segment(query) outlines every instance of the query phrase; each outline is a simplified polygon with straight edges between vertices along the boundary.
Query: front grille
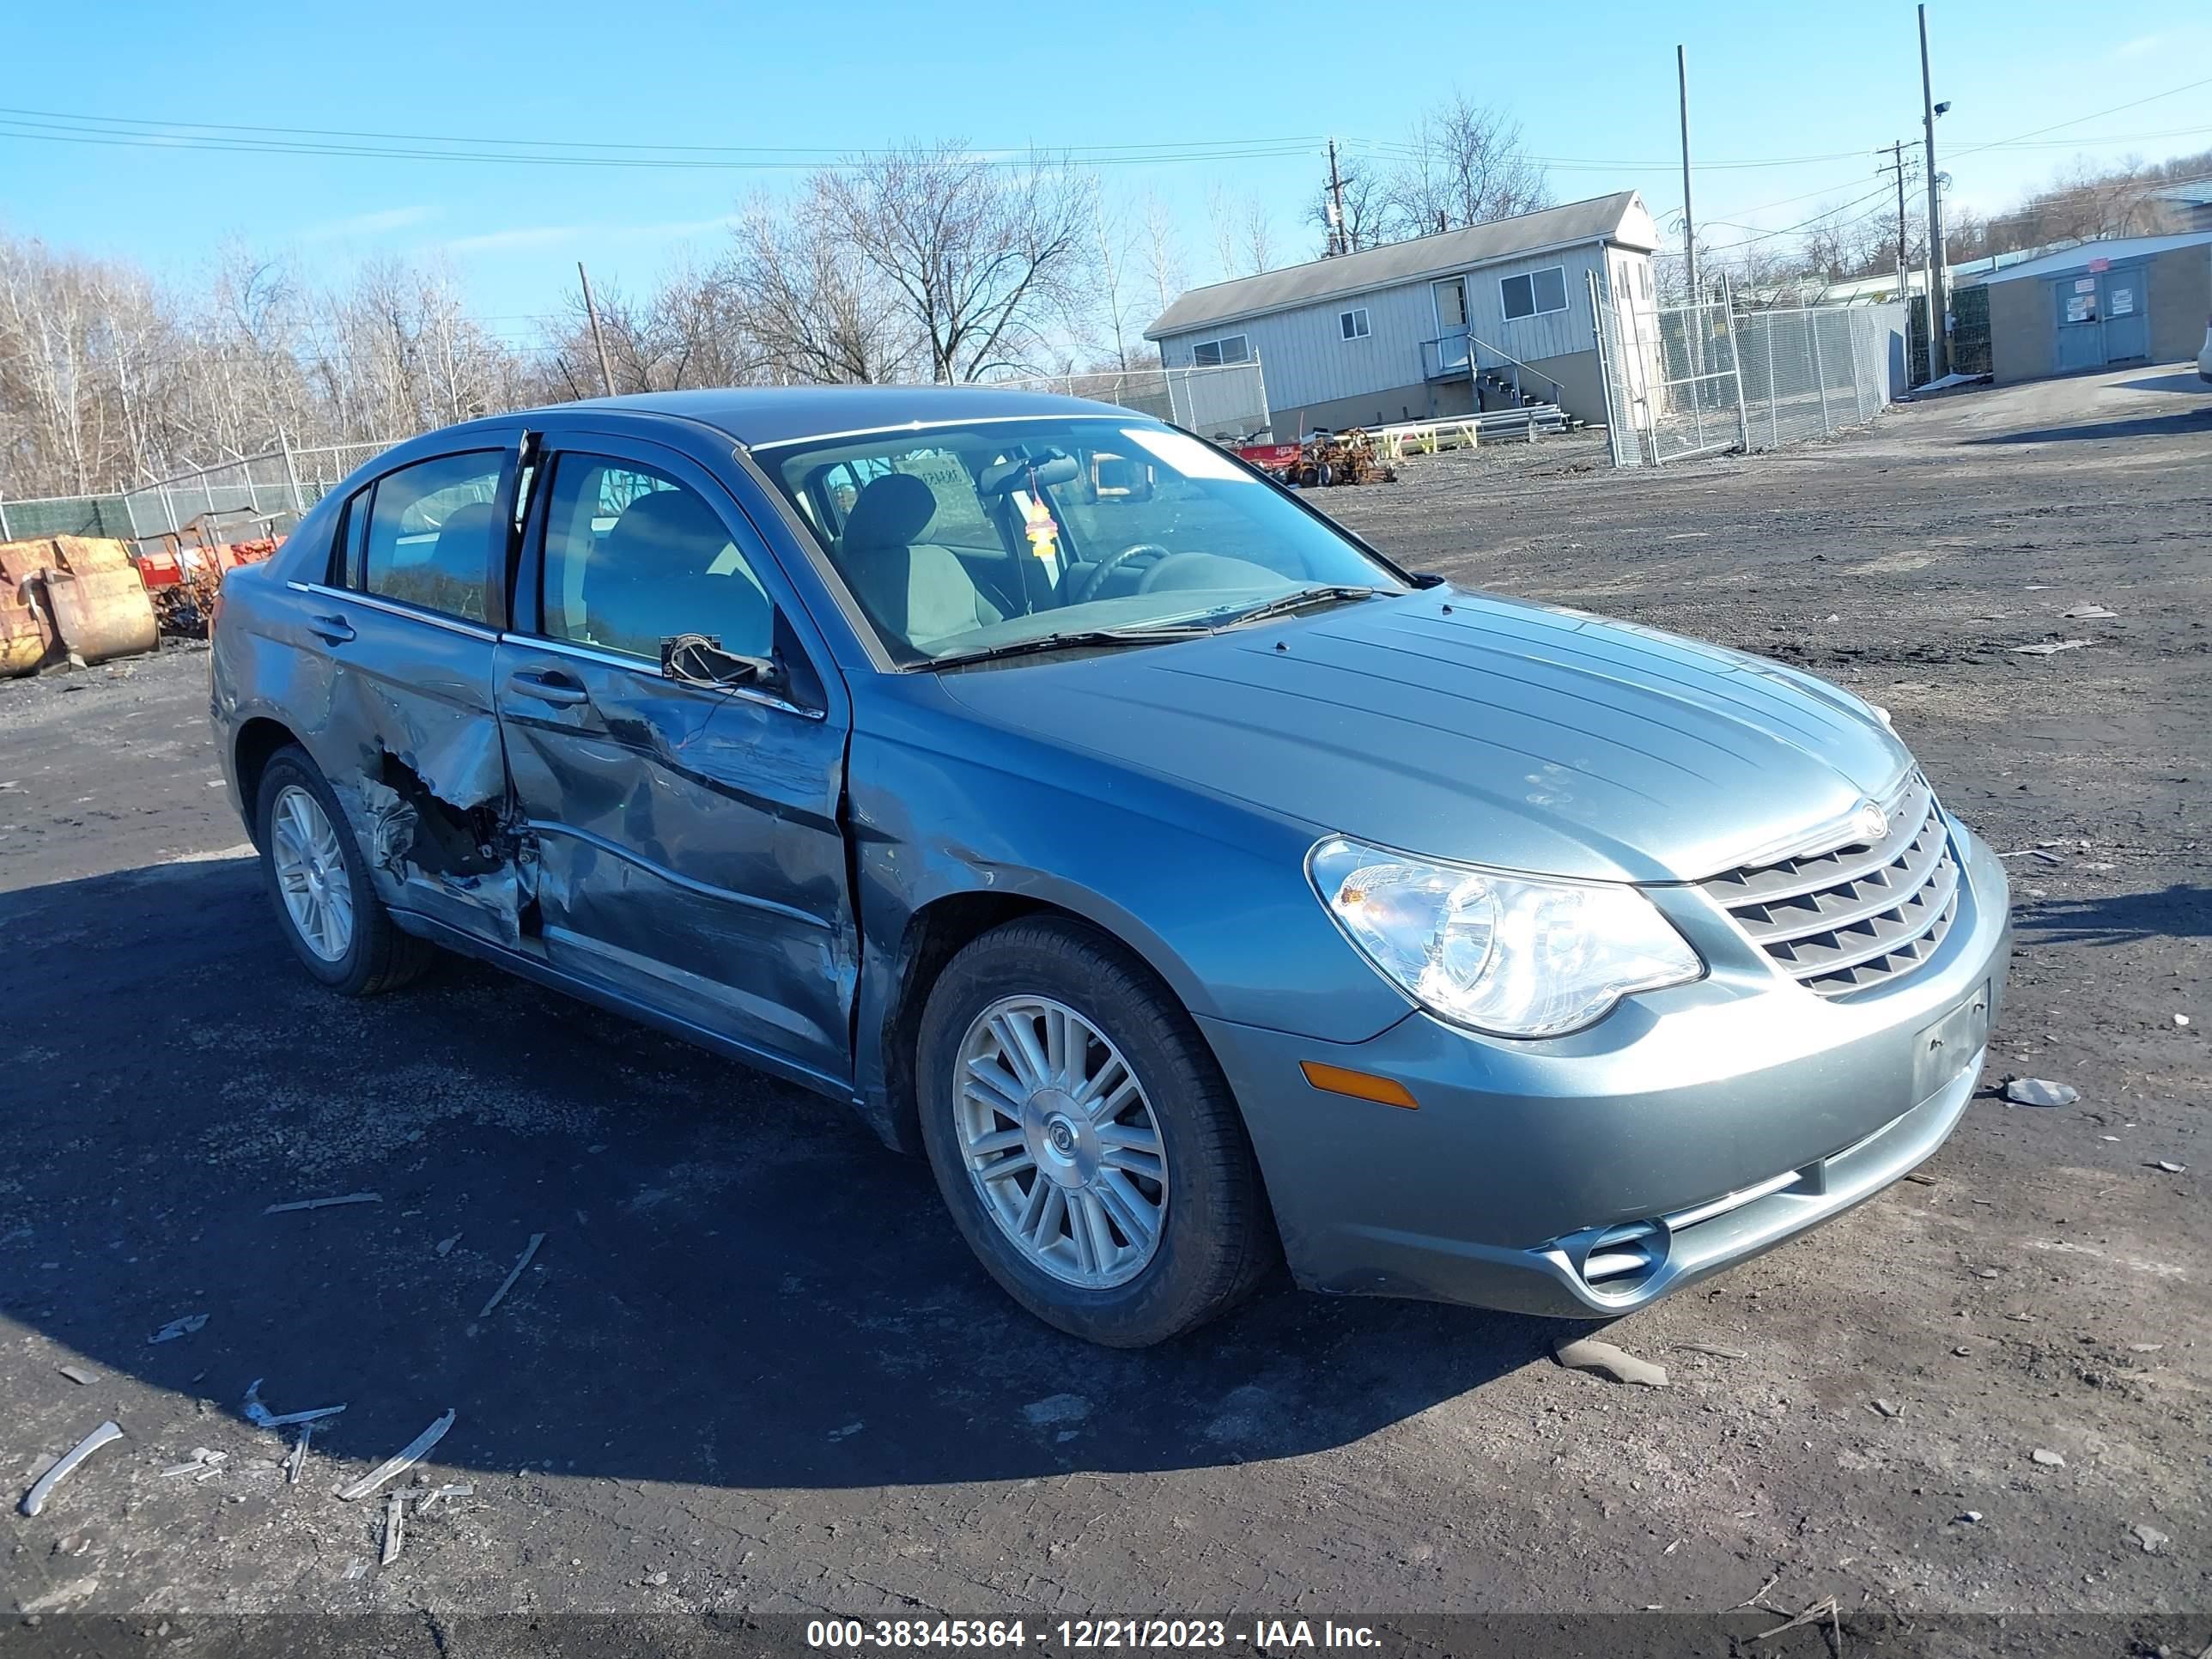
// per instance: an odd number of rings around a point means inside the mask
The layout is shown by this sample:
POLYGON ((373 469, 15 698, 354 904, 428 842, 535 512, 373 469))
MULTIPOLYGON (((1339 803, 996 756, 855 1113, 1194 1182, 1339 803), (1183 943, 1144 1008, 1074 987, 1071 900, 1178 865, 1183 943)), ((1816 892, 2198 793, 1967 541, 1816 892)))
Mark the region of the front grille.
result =
POLYGON ((1957 915, 1960 874, 1942 814, 1925 781, 1916 769, 1887 806, 1888 833, 1877 842, 1850 841, 1821 853, 1728 872, 1701 884, 1785 974, 1821 995, 1839 998, 1909 974, 1934 953, 1957 915))

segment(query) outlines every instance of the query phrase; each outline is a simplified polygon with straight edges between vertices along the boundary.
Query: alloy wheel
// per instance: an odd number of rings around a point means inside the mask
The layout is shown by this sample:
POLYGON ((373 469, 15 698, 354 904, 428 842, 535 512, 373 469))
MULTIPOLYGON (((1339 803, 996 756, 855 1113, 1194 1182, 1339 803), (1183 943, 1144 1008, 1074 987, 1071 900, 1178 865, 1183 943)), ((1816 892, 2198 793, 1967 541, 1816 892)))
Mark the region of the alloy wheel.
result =
POLYGON ((337 836, 319 799, 308 790, 297 785, 288 785, 278 793, 271 812, 270 859, 283 905, 299 936, 319 958, 334 963, 343 960, 352 943, 355 917, 352 888, 337 836))
POLYGON ((954 1084, 959 1152, 985 1210, 1026 1261, 1064 1283, 1086 1289, 1109 1289, 1127 1283, 1143 1271, 1158 1250, 1169 1195, 1169 1176, 1160 1127, 1139 1077, 1114 1043, 1085 1018, 1065 1004, 1041 996, 1016 996, 994 1002, 973 1020, 961 1045, 954 1084))

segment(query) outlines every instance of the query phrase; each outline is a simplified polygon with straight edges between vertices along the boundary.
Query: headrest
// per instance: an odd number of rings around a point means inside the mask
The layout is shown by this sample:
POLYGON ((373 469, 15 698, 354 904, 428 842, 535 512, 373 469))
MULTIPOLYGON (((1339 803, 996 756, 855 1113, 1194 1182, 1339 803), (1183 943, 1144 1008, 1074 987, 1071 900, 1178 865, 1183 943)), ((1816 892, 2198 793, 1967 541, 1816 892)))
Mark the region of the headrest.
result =
POLYGON ((934 517, 937 502, 928 485, 914 475, 893 472, 872 481, 862 489, 848 518, 842 544, 848 550, 909 546, 934 517))
POLYGON ((435 545, 439 550, 459 547, 471 541, 475 543, 474 555, 480 560, 489 537, 495 508, 489 503, 473 502, 460 506, 450 513, 440 527, 435 545))
POLYGON ((727 530, 704 501, 687 489, 657 490, 638 496, 629 504, 609 532, 601 552, 612 562, 644 551, 675 551, 696 555, 702 562, 711 559, 730 539, 727 530))

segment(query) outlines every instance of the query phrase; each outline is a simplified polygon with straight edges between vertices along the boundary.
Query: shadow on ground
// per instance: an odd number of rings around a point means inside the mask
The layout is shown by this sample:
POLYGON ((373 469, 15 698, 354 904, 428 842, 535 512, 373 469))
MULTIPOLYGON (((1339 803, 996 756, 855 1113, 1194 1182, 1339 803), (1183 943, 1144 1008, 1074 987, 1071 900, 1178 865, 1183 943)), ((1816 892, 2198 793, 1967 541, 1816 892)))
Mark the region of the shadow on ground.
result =
POLYGON ((1322 1300, 1279 1285, 1228 1322, 1162 1350, 1111 1353, 1059 1336, 1015 1310, 981 1274, 945 1219, 925 1164, 884 1152, 849 1110, 477 965, 455 962, 410 990, 358 1004, 331 998, 300 974, 276 933, 251 860, 167 865, 0 895, 0 1005, 21 1049, 9 1085, 10 1182, 0 1184, 0 1311, 92 1362, 169 1390, 181 1417, 198 1396, 234 1415, 252 1380, 276 1412, 350 1402, 314 1444, 345 1459, 380 1459, 450 1407, 459 1419, 434 1456, 447 1465, 760 1487, 839 1487, 1184 1468, 1287 1456, 1354 1440, 1539 1357, 1558 1326, 1431 1306, 1322 1300), (269 1216, 268 1204, 359 1191, 381 1200, 269 1216), (499 1308, 481 1311, 535 1232, 544 1246, 499 1308), (204 1329, 158 1345, 148 1338, 173 1319, 206 1313, 204 1329))
POLYGON ((2108 895, 2099 897, 2033 900, 2014 904, 2015 927, 2039 943, 2120 944, 2150 937, 2212 938, 2212 888, 2176 883, 2161 890, 2108 895))
POLYGON ((2212 426, 2212 398, 2203 406, 2169 414, 2085 422, 2062 426, 2014 431, 1960 440, 1970 446, 2012 446, 2051 442, 2134 439, 2150 440, 2201 435, 2212 426))
POLYGON ((2212 386, 2191 367, 2179 371, 2118 382, 2120 387, 2130 390, 2212 395, 2212 386))

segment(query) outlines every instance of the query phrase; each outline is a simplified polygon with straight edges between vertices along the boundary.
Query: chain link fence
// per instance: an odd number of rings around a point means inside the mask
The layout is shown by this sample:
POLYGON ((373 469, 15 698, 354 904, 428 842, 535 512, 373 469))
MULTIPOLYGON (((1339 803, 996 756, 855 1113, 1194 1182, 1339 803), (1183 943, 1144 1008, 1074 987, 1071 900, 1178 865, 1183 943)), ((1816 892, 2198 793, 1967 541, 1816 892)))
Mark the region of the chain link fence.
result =
POLYGON ((1868 422, 1890 401, 1905 324, 1901 306, 1771 310, 1738 314, 1732 321, 1746 391, 1749 447, 1771 448, 1868 422))
MULTIPOLYGON (((386 441, 276 450, 183 473, 123 492, 88 495, 0 500, 0 541, 57 536, 99 537, 130 540, 182 532, 198 524, 212 539, 235 540, 288 532, 301 514, 354 470, 391 447, 386 441)), ((1234 365, 1145 368, 1000 380, 989 384, 1056 392, 1130 408, 1224 442, 1241 442, 1270 431, 1271 417, 1261 365, 1255 360, 1234 365)))
POLYGON ((1156 368, 995 380, 990 385, 1054 392, 1119 405, 1182 426, 1202 436, 1225 441, 1243 441, 1271 429, 1271 417, 1261 365, 1256 358, 1245 363, 1203 367, 1156 368))
POLYGON ((124 492, 100 495, 0 500, 0 540, 58 536, 86 536, 131 540, 180 532, 198 524, 210 539, 234 540, 286 533, 308 509, 358 466, 390 447, 386 442, 278 449, 178 475, 124 492))
POLYGON ((1607 404, 1609 445, 1617 466, 1656 465, 1706 453, 1774 447, 1867 423, 1889 402, 1903 373, 1906 319, 1900 304, 1738 311, 1725 293, 1694 304, 1655 307, 1620 303, 1593 280, 1593 300, 1607 404))

